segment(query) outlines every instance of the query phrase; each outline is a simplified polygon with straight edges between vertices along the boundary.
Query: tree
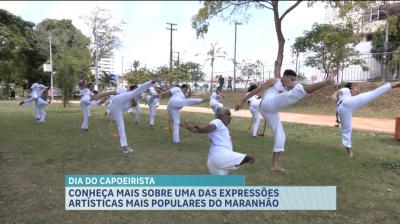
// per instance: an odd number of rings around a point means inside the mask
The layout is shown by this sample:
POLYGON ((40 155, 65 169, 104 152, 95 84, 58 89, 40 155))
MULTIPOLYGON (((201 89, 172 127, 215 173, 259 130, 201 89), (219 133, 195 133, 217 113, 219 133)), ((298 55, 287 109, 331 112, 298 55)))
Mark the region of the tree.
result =
MULTIPOLYGON (((112 19, 112 15, 110 11, 104 8, 96 7, 89 15, 81 16, 85 23, 91 30, 91 36, 90 38, 92 45, 90 45, 91 62, 91 66, 93 67, 97 66, 96 61, 96 55, 98 61, 105 58, 111 58, 114 54, 114 50, 120 48, 121 42, 117 34, 122 32, 122 25, 125 23, 122 21, 115 24, 111 24, 112 19)), ((99 77, 95 77, 96 81, 99 77)))
POLYGON ((135 59, 132 65, 132 66, 134 69, 134 71, 138 71, 136 70, 138 69, 140 65, 140 61, 136 60, 135 59))
POLYGON ((220 47, 217 47, 217 43, 211 43, 211 46, 207 53, 208 59, 207 57, 206 62, 209 61, 210 61, 211 69, 211 84, 210 91, 212 91, 213 85, 213 79, 214 67, 214 63, 217 58, 225 58, 227 53, 220 47))
POLYGON ((46 19, 37 25, 38 39, 38 44, 43 51, 48 51, 48 39, 48 35, 52 36, 53 65, 56 72, 55 77, 55 84, 62 90, 64 107, 72 97, 75 86, 81 76, 82 77, 88 78, 90 71, 90 53, 88 49, 90 42, 89 38, 85 36, 73 25, 71 20, 62 20, 46 19))
MULTIPOLYGON (((391 73, 395 72, 396 74, 394 78, 397 79, 400 77, 400 67, 399 69, 400 61, 400 56, 398 52, 400 51, 400 18, 399 14, 387 19, 389 23, 388 38, 388 43, 386 47, 387 52, 396 52, 388 57, 388 64, 391 73)), ((373 53, 374 58, 379 61, 384 61, 382 56, 385 52, 385 42, 386 30, 382 27, 375 32, 372 37, 372 46, 371 53, 373 53)))
POLYGON ((311 31, 306 31, 304 36, 296 38, 295 44, 292 47, 292 54, 305 53, 306 57, 305 64, 323 71, 325 74, 325 79, 327 79, 330 73, 335 70, 340 71, 351 65, 358 65, 362 66, 363 70, 367 70, 366 64, 364 60, 358 59, 359 52, 353 48, 358 42, 353 33, 353 27, 349 25, 341 25, 319 24, 315 23, 313 26, 311 31))
POLYGON ((262 63, 260 60, 256 60, 256 62, 254 63, 243 60, 239 67, 241 71, 242 75, 246 77, 245 80, 246 78, 245 89, 247 86, 248 82, 251 78, 252 77, 256 76, 259 78, 261 74, 263 64, 262 63))
POLYGON ((116 87, 117 85, 116 75, 103 71, 103 73, 101 77, 99 79, 100 87, 105 90, 108 87, 116 87))
POLYGON ((44 72, 40 69, 42 64, 46 60, 46 56, 39 51, 36 45, 36 34, 34 30, 34 23, 26 21, 19 17, 12 14, 5 10, 0 9, 0 83, 4 83, 5 87, 4 95, 8 97, 11 84, 22 85, 26 79, 30 84, 37 81, 41 77, 46 83, 49 79, 44 72))
POLYGON ((279 10, 279 1, 219 1, 205 0, 203 6, 198 12, 192 19, 192 26, 196 31, 197 37, 203 37, 208 31, 209 24, 211 19, 217 16, 219 16, 226 20, 232 20, 236 19, 235 16, 243 14, 244 17, 249 16, 247 13, 249 8, 255 7, 261 9, 267 9, 272 11, 274 15, 275 28, 278 41, 278 51, 275 63, 274 73, 275 77, 280 77, 280 72, 282 64, 285 41, 282 31, 282 22, 286 15, 289 13, 301 3, 301 0, 297 1, 288 8, 281 14, 279 10), (229 10, 231 11, 225 14, 223 13, 229 10))

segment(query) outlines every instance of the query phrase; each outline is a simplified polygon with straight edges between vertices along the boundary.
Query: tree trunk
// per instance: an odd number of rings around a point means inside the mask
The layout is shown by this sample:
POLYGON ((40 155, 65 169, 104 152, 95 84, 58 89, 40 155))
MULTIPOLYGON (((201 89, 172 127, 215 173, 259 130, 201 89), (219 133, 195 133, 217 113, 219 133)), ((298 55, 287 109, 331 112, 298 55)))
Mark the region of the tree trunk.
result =
POLYGON ((278 1, 272 1, 273 10, 274 16, 275 27, 278 41, 278 50, 277 57, 275 61, 274 68, 274 77, 276 78, 280 78, 281 69, 283 58, 283 53, 284 49, 285 41, 282 31, 281 22, 281 20, 279 16, 278 5, 278 1))

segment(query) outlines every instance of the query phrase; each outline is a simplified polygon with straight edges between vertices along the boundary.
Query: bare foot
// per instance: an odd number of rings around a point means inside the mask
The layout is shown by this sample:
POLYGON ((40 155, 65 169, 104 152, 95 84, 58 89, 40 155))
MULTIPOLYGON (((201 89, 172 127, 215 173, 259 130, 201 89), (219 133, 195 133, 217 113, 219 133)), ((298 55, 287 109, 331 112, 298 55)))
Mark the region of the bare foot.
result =
POLYGON ((353 156, 353 153, 351 148, 346 148, 348 156, 351 157, 353 156))
POLYGON ((286 172, 286 169, 283 168, 279 166, 275 166, 277 167, 271 167, 271 171, 275 171, 286 172))

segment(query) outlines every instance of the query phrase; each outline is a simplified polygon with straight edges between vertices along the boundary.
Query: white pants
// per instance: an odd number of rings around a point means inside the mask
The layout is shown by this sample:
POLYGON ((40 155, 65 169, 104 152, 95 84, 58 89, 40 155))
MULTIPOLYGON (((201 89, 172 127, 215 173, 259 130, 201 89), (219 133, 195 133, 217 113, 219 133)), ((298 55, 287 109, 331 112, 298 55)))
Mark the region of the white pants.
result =
POLYGON ((210 103, 210 107, 211 107, 214 113, 215 115, 217 111, 219 109, 217 108, 223 107, 223 104, 219 102, 215 101, 210 103))
POLYGON ((123 114, 126 104, 131 103, 128 101, 130 101, 136 97, 144 92, 144 91, 152 86, 152 83, 149 81, 139 86, 137 89, 123 93, 117 95, 112 98, 112 101, 110 105, 110 112, 115 121, 117 126, 120 139, 120 143, 122 147, 127 146, 128 146, 125 129, 124 125, 123 114))
POLYGON ((180 110, 181 110, 183 106, 188 106, 196 104, 203 102, 203 99, 197 98, 189 99, 185 99, 171 98, 168 104, 167 109, 170 119, 172 122, 172 129, 173 133, 172 138, 173 143, 179 143, 180 141, 179 135, 180 115, 180 110))
POLYGON ((32 91, 30 95, 32 96, 30 98, 26 99, 22 102, 24 102, 24 104, 28 104, 33 102, 37 102, 37 100, 41 94, 38 93, 34 91, 32 91))
POLYGON ((150 125, 154 125, 155 114, 155 110, 156 106, 159 102, 159 98, 154 98, 148 95, 147 98, 147 103, 149 107, 150 113, 150 120, 149 118, 150 122, 150 125))
POLYGON ((341 127, 342 135, 342 145, 348 148, 352 148, 352 143, 351 139, 352 131, 352 117, 353 111, 362 106, 375 99, 381 95, 388 92, 392 89, 390 84, 386 82, 386 84, 371 91, 367 92, 354 96, 344 99, 337 109, 339 115, 341 127))
POLYGON ((40 98, 38 98, 37 104, 39 120, 37 121, 40 123, 44 123, 45 121, 46 113, 44 109, 45 106, 48 105, 48 102, 40 98))
POLYGON ((209 154, 207 162, 207 166, 210 173, 210 174, 215 175, 227 175, 231 170, 235 170, 239 168, 240 163, 242 162, 246 155, 241 153, 239 153, 221 148, 219 148, 215 150, 214 151, 211 155, 209 154))
POLYGON ((88 121, 91 114, 90 112, 90 108, 89 107, 91 103, 90 98, 91 97, 87 97, 89 96, 81 98, 80 105, 83 115, 83 122, 81 126, 82 129, 88 129, 88 121))
POLYGON ((286 137, 279 115, 279 111, 287 107, 296 103, 307 95, 302 85, 297 83, 292 90, 270 97, 266 96, 266 98, 261 101, 260 112, 263 117, 269 124, 274 134, 274 145, 273 152, 284 152, 284 146, 286 137))
POLYGON ((252 136, 257 136, 257 132, 259 127, 260 121, 260 116, 259 107, 250 107, 249 109, 252 115, 252 127, 251 125, 252 131, 252 136))
POLYGON ((140 102, 138 102, 135 108, 135 121, 138 122, 140 121, 141 115, 141 109, 139 103, 140 102))

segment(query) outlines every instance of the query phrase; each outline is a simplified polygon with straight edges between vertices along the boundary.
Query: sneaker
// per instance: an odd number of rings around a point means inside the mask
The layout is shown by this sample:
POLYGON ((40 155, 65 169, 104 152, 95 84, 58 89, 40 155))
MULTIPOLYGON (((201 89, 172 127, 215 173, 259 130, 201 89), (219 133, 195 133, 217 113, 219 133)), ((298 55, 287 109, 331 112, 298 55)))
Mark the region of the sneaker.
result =
POLYGON ((154 129, 154 125, 150 125, 150 129, 154 129))
POLYGON ((132 153, 133 151, 133 149, 128 146, 124 146, 123 149, 123 153, 127 154, 128 153, 132 153))
POLYGON ((24 101, 21 101, 19 104, 19 106, 23 105, 24 103, 24 101))

